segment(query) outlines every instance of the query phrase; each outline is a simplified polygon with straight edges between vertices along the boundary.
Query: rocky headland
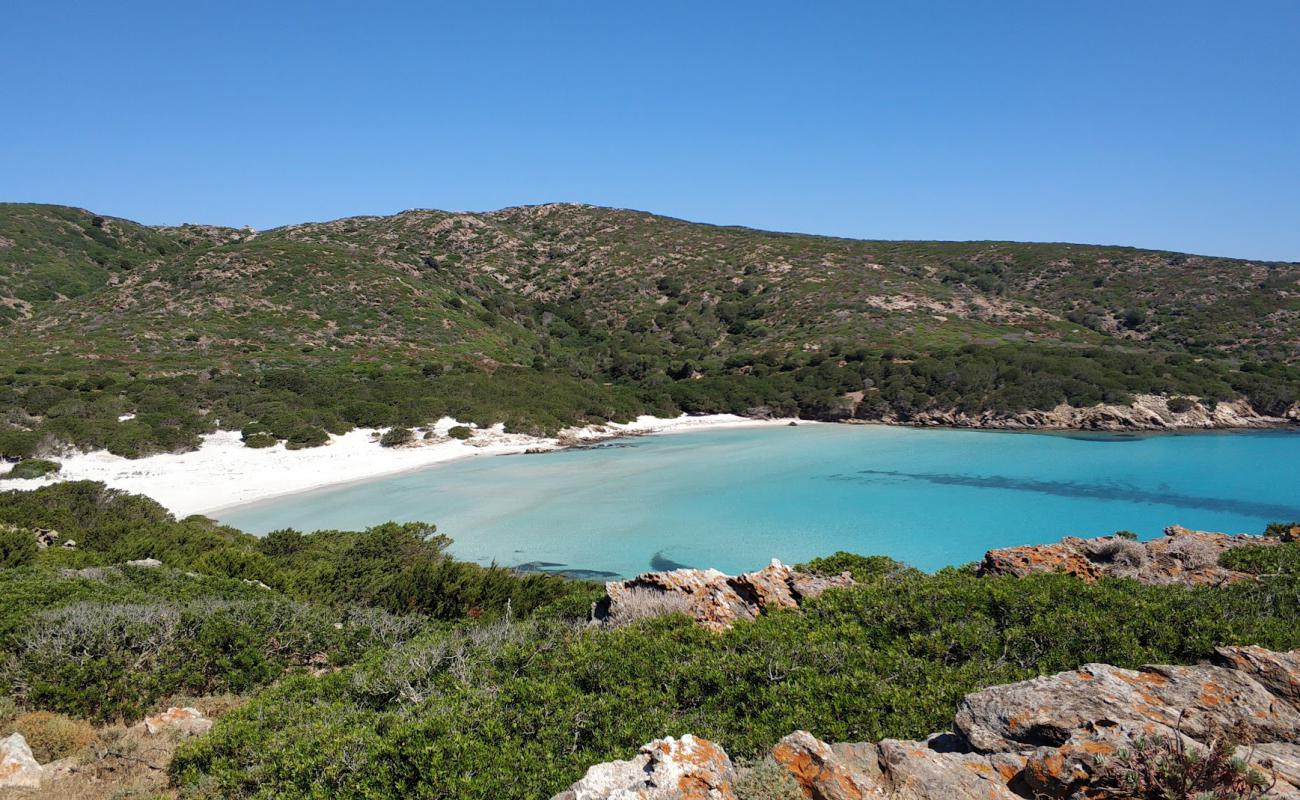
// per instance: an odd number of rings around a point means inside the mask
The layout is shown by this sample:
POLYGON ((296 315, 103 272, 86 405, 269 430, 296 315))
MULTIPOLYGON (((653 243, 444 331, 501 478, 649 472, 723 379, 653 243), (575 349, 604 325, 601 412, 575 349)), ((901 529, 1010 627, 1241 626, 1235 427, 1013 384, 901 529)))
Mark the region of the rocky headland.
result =
POLYGON ((883 423, 915 426, 1018 430, 1070 430, 1106 432, 1276 428, 1300 425, 1300 403, 1293 404, 1278 416, 1260 413, 1245 399, 1213 403, 1197 398, 1178 398, 1161 395, 1145 394, 1136 396, 1131 404, 1106 404, 1078 407, 1063 403, 1049 410, 1030 410, 1011 412, 988 410, 970 413, 953 408, 932 408, 904 417, 892 413, 871 421, 883 423))

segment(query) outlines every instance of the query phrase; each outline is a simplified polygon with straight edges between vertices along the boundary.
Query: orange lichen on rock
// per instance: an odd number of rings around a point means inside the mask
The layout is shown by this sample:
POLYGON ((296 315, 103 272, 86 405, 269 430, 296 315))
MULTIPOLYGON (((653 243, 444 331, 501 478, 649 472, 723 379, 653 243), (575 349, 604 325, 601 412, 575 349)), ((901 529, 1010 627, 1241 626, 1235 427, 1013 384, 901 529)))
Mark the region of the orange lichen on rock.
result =
POLYGON ((801 789, 808 797, 820 800, 864 800, 868 787, 864 776, 858 775, 838 758, 831 747, 805 731, 798 731, 781 740, 773 749, 771 755, 776 762, 790 772, 801 789))

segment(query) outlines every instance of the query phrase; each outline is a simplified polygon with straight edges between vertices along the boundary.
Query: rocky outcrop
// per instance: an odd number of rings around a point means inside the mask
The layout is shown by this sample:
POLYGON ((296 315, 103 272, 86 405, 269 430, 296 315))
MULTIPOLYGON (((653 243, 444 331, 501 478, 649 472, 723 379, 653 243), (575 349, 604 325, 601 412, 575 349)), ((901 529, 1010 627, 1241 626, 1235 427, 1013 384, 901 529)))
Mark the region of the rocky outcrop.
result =
POLYGON ((940 735, 923 742, 885 740, 877 744, 826 744, 805 731, 796 731, 773 747, 772 758, 790 773, 806 796, 818 800, 864 800, 868 798, 893 798, 911 800, 978 798, 990 800, 1023 800, 1023 796, 1008 788, 1017 782, 1026 760, 1024 756, 1015 754, 986 755, 948 750, 948 735, 940 735))
POLYGON ((17 732, 8 737, 0 740, 0 788, 34 788, 40 785, 43 775, 43 769, 34 757, 24 737, 17 732))
POLYGON ((727 754, 714 743, 687 734, 678 740, 671 737, 654 741, 642 747, 635 759, 601 764, 591 767, 583 778, 552 800, 737 800, 734 789, 735 771, 727 754))
MULTIPOLYGON (((792 776, 805 796, 814 800, 1078 800, 1121 796, 1112 791, 1121 781, 1123 755, 1158 737, 1199 750, 1225 732, 1251 744, 1239 746, 1237 755, 1275 783, 1268 797, 1300 800, 1300 650, 1282 654, 1256 647, 1218 647, 1212 663, 1192 666, 1150 666, 1132 670, 1094 663, 1063 673, 990 688, 966 696, 954 718, 954 732, 937 734, 926 740, 828 744, 805 731, 797 731, 776 744, 770 757, 792 776)), ((660 794, 560 794, 564 800, 656 797, 660 794)), ((714 771, 710 790, 725 798, 729 787, 719 782, 722 771, 714 771)), ((722 763, 724 755, 710 754, 714 763, 722 763)), ((605 774, 595 767, 587 776, 605 774)), ((671 793, 664 798, 690 797, 671 793)))
POLYGON ((207 733, 211 728, 214 722, 205 716, 197 709, 190 707, 169 707, 166 711, 145 718, 141 724, 149 735, 155 735, 168 731, 175 731, 184 735, 201 735, 207 733))
POLYGON ((594 615, 597 620, 612 622, 642 618, 657 612, 683 611, 703 626, 715 631, 724 630, 739 620, 752 619, 771 609, 797 609, 802 599, 816 596, 829 588, 853 586, 854 581, 847 572, 831 577, 799 572, 773 559, 770 565, 758 571, 729 576, 717 570, 683 569, 646 573, 627 581, 613 581, 606 584, 607 597, 597 605, 594 615), (651 606, 650 614, 643 610, 651 606))
POLYGON ((1019 546, 988 551, 978 569, 979 575, 1012 575, 1020 577, 1033 573, 1062 572, 1091 582, 1104 577, 1133 578, 1145 584, 1219 585, 1254 579, 1252 575, 1223 567, 1218 564, 1219 556, 1229 549, 1246 545, 1272 545, 1278 542, 1277 538, 1196 531, 1172 525, 1161 539, 1143 542, 1112 536, 1087 539, 1068 537, 1055 544, 1019 546))
POLYGON ((1138 395, 1130 405, 1105 404, 1083 407, 1061 404, 1050 410, 1028 410, 1014 413, 995 411, 968 413, 954 409, 929 409, 903 419, 891 413, 872 421, 919 426, 961 427, 1017 430, 1050 429, 1116 432, 1143 430, 1181 430, 1235 428, 1266 428, 1300 424, 1300 404, 1293 405, 1281 416, 1271 416, 1259 413, 1244 399, 1210 405, 1192 397, 1190 407, 1177 411, 1170 408, 1172 398, 1159 395, 1138 395))

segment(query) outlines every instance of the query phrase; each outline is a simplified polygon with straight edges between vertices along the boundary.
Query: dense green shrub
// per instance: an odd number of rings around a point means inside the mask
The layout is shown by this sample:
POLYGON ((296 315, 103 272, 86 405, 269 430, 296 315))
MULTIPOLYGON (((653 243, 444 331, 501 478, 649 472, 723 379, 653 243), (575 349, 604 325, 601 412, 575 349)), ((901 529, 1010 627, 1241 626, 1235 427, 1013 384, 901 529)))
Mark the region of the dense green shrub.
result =
POLYGON ((1222 566, 1258 575, 1295 573, 1300 571, 1300 543, 1285 543, 1273 546, 1261 546, 1238 547, 1225 551, 1218 560, 1222 566))
MULTIPOLYGON (((499 367, 489 373, 465 362, 430 369, 414 364, 315 366, 241 374, 203 369, 195 376, 129 377, 104 384, 62 375, 12 375, 0 402, 33 430, 0 430, 0 459, 30 458, 44 442, 103 448, 130 457, 191 448, 218 426, 274 436, 292 447, 317 446, 355 426, 415 428, 448 416, 485 427, 502 422, 509 431, 542 435, 589 422, 625 421, 643 413, 766 413, 832 420, 851 418, 911 421, 932 410, 1011 414, 1032 409, 1128 402, 1138 393, 1166 394, 1177 409, 1194 394, 1205 404, 1245 396, 1262 413, 1282 414, 1300 399, 1300 368, 1281 363, 1235 365, 1174 352, 1137 352, 1103 347, 1003 344, 934 347, 922 352, 831 348, 837 355, 793 353, 775 347, 736 348, 717 355, 706 346, 688 357, 669 339, 613 334, 575 350, 536 354, 534 367, 499 367), (119 421, 123 410, 135 410, 135 418, 119 421), (862 391, 861 403, 846 397, 862 391)), ((728 301, 718 312, 744 327, 758 307, 728 301)))
POLYGON ((460 440, 466 440, 472 437, 474 430, 468 427, 461 425, 451 427, 448 431, 448 435, 452 438, 460 440))
POLYGON ((517 575, 511 570, 456 561, 445 553, 450 541, 426 523, 384 524, 361 532, 325 531, 309 534, 281 530, 261 539, 196 515, 177 522, 156 502, 90 482, 65 482, 29 491, 0 492, 0 524, 52 528, 77 541, 79 556, 110 564, 152 556, 170 567, 226 577, 260 581, 295 599, 317 603, 374 605, 396 613, 419 613, 443 619, 463 619, 470 613, 491 618, 503 615, 508 605, 517 615, 573 597, 589 597, 592 585, 540 573, 517 575))
POLYGON ((9 669, 17 696, 29 705, 98 720, 138 717, 162 698, 179 693, 207 694, 251 691, 276 679, 288 668, 306 666, 321 659, 345 661, 379 642, 394 644, 393 638, 379 639, 376 634, 385 630, 413 631, 418 625, 381 623, 372 613, 350 623, 346 615, 274 598, 237 600, 208 599, 184 602, 122 603, 73 603, 38 613, 28 629, 15 637, 13 663, 9 669))
POLYGON ((290 450, 321 446, 329 442, 329 433, 323 428, 312 425, 303 425, 293 428, 286 436, 286 448, 290 450))
POLYGON ((0 430, 0 459, 23 459, 32 457, 36 452, 40 438, 40 434, 34 431, 16 430, 0 430))
POLYGON ((877 579, 902 570, 910 569, 900 562, 886 556, 865 556, 841 551, 828 556, 817 558, 796 567, 801 570, 821 575, 833 576, 847 571, 858 581, 863 582, 877 579))
POLYGON ((0 524, 0 568, 6 569, 24 566, 32 563, 35 559, 38 551, 38 546, 33 531, 20 527, 14 527, 0 524))
POLYGON ((1170 411, 1176 413, 1184 413, 1191 410, 1195 407, 1196 402, 1186 397, 1177 396, 1169 399, 1167 405, 1170 411))

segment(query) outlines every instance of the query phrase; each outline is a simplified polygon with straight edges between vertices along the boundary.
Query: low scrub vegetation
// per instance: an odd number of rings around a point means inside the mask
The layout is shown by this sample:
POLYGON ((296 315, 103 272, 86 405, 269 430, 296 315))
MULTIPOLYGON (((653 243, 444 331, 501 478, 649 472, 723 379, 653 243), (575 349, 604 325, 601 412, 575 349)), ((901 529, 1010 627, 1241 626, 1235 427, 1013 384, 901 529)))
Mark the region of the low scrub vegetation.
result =
POLYGON ((785 798, 790 790, 761 760, 774 742, 801 727, 830 742, 920 737, 946 726, 961 696, 975 689, 1101 661, 1129 667, 1151 662, 1190 663, 1206 658, 1219 643, 1251 643, 1282 650, 1300 646, 1300 544, 1233 549, 1225 558, 1260 579, 1225 587, 1144 586, 1124 579, 1085 584, 1062 574, 979 579, 968 567, 925 574, 886 558, 839 553, 804 565, 821 573, 853 572, 860 585, 804 602, 801 612, 770 613, 719 635, 703 630, 668 606, 609 627, 586 623, 599 586, 466 564, 446 557, 447 540, 425 523, 385 524, 364 531, 276 532, 259 539, 197 517, 176 521, 151 501, 86 482, 0 493, 0 524, 57 529, 84 545, 44 550, 0 571, 0 699, 0 713, 12 719, 39 713, 54 753, 81 741, 74 720, 131 721, 177 695, 236 694, 249 699, 221 717, 211 734, 182 746, 169 769, 181 791, 199 797, 441 797, 506 799, 548 797, 579 777, 591 763, 629 756, 651 738, 690 733, 717 741, 745 765, 744 798, 785 798), (123 561, 149 555, 164 562, 157 568, 125 567, 123 561))

